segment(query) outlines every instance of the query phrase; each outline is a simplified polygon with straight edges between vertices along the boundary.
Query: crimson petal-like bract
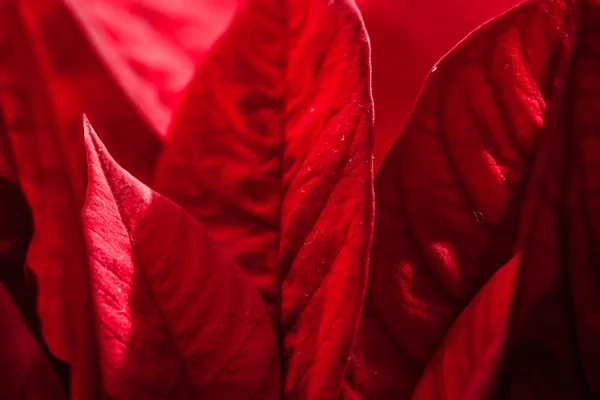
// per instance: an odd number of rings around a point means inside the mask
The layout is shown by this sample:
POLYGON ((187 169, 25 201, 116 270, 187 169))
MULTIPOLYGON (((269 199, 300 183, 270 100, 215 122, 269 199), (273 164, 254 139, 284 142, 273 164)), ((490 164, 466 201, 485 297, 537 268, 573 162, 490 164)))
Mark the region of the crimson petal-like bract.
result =
POLYGON ((113 76, 117 74, 104 64, 99 44, 93 41, 94 36, 88 35, 78 14, 68 5, 72 2, 60 0, 42 0, 34 1, 18 0, 13 2, 23 34, 27 36, 29 50, 33 53, 37 68, 36 75, 30 76, 32 89, 45 93, 44 103, 28 106, 45 107, 44 112, 52 113, 56 124, 68 134, 73 142, 81 139, 81 116, 84 112, 95 125, 109 148, 121 164, 142 181, 149 182, 162 146, 161 136, 162 132, 148 121, 147 115, 156 115, 160 112, 149 105, 140 110, 113 76), (125 129, 128 135, 120 134, 125 129))
POLYGON ((600 397, 600 348, 597 339, 600 328, 600 309, 598 259, 598 189, 600 182, 598 169, 600 90, 600 2, 564 2, 569 17, 574 23, 570 29, 563 30, 563 36, 571 41, 556 74, 556 95, 549 100, 543 138, 538 151, 523 206, 518 237, 521 262, 507 264, 496 275, 512 274, 515 279, 512 286, 503 293, 484 287, 478 297, 491 296, 486 302, 475 301, 456 322, 417 386, 414 398, 466 398, 487 398, 494 392, 512 399, 557 399, 573 398, 590 399, 600 397), (498 312, 503 295, 508 301, 510 313, 502 317, 498 312), (470 314, 469 309, 479 303, 488 303, 476 314, 470 314), (498 345, 485 345, 493 336, 498 345), (491 313, 500 318, 491 321, 491 313))
POLYGON ((17 178, 31 211, 34 222, 34 235, 28 251, 27 264, 36 275, 38 286, 38 307, 44 340, 55 355, 71 364, 72 378, 70 395, 74 399, 90 400, 102 397, 97 351, 96 334, 90 292, 86 248, 79 213, 83 200, 84 182, 78 148, 82 141, 77 141, 62 127, 53 111, 45 86, 40 84, 41 72, 16 2, 9 0, 1 0, 0 5, 0 46, 3 58, 0 64, 0 107, 18 175, 17 178))
POLYGON ((373 83, 373 93, 376 111, 374 135, 375 172, 380 168, 386 154, 403 130, 427 74, 436 61, 446 53, 467 34, 481 24, 522 1, 523 0, 392 0, 356 0, 363 14, 372 45, 373 83))
POLYGON ((369 398, 418 398, 487 398, 497 391, 511 398, 586 398, 598 394, 597 365, 598 346, 591 338, 598 333, 598 296, 594 288, 594 208, 591 204, 599 179, 594 173, 598 107, 598 40, 599 2, 541 0, 526 2, 478 29, 433 68, 406 128, 385 161, 376 179, 377 212, 368 295, 350 379, 354 392, 369 398))
POLYGON ((90 252, 95 301, 100 319, 100 339, 104 370, 105 387, 110 395, 118 399, 157 398, 183 399, 194 398, 276 398, 281 391, 280 356, 273 322, 261 297, 251 281, 208 237, 201 225, 178 206, 145 186, 115 163, 86 120, 85 129, 88 163, 88 186, 82 215, 90 252))
POLYGON ((15 399, 38 400, 44 399, 55 400, 66 399, 65 394, 49 363, 41 349, 32 336, 4 286, 0 282, 0 397, 4 399, 15 399))
POLYGON ((171 120, 172 112, 181 92, 191 79, 197 63, 203 59, 207 51, 228 26, 239 0, 171 0, 167 1, 145 0, 62 0, 80 25, 100 58, 136 108, 159 136, 164 138, 171 120))
POLYGON ((340 392, 364 297, 372 225, 372 106, 368 39, 355 5, 349 0, 250 0, 240 9, 230 28, 201 66, 176 115, 170 140, 157 167, 156 189, 184 207, 206 227, 211 236, 234 255, 238 264, 252 277, 280 326, 286 375, 284 392, 287 397, 334 399, 340 392))

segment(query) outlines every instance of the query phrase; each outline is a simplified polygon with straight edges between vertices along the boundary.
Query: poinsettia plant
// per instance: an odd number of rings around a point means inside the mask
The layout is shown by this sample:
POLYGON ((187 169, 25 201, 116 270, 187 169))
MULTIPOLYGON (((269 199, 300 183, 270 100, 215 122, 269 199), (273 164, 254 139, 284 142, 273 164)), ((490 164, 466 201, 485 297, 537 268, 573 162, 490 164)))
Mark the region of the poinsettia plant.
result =
POLYGON ((51 0, 25 1, 1 0, 0 140, 0 397, 8 399, 194 399, 384 399, 597 398, 600 394, 599 313, 597 250, 600 227, 597 166, 600 152, 600 3, 596 0, 529 0, 476 29, 432 68, 404 129, 374 178, 370 43, 359 10, 352 0, 252 0, 215 3, 192 0, 182 8, 112 0, 51 0), (219 16, 198 42, 184 40, 187 25, 203 25, 189 11, 192 5, 219 16), (156 42, 156 53, 140 55, 127 46, 139 40, 156 42), (161 37, 149 35, 162 20, 161 37))

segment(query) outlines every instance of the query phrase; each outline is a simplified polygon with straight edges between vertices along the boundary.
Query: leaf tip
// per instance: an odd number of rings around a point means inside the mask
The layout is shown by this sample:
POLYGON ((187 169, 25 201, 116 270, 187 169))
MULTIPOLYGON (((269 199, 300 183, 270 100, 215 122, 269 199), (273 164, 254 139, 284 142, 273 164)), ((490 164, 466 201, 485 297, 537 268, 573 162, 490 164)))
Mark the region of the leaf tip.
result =
POLYGON ((106 149, 100 138, 99 138, 87 116, 83 113, 82 118, 84 138, 86 149, 88 156, 88 162, 90 161, 89 158, 91 152, 98 153, 106 152, 106 149))

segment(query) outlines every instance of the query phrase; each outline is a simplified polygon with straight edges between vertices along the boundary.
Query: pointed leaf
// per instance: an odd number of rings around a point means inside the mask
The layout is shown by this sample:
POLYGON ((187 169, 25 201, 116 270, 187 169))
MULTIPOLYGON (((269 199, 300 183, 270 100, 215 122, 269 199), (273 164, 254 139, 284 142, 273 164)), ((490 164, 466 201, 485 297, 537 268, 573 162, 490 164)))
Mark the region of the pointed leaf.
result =
POLYGON ((247 276, 230 261, 211 241, 200 224, 174 203, 150 190, 117 165, 90 126, 86 122, 86 143, 88 159, 88 187, 82 216, 92 259, 91 264, 96 303, 100 320, 100 335, 106 386, 109 394, 115 398, 276 398, 281 389, 280 358, 273 323, 260 296, 247 276))
POLYGON ((437 64, 431 73, 405 130, 388 155, 376 179, 377 214, 367 303, 351 377, 355 391, 368 398, 409 398, 421 374, 440 344, 446 332, 467 304, 500 267, 512 259, 518 249, 517 232, 523 221, 531 217, 522 210, 527 194, 540 184, 532 174, 535 167, 546 166, 542 149, 548 143, 563 94, 579 10, 573 1, 538 0, 524 3, 478 29, 437 64))
POLYGON ((281 327, 285 368, 285 395, 294 398, 336 398, 339 394, 363 301, 372 218, 372 101, 370 93, 369 45, 362 22, 353 3, 347 0, 251 0, 241 9, 229 30, 202 65, 177 113, 170 141, 157 168, 156 189, 180 204, 204 225, 214 239, 234 254, 236 261, 253 279, 281 327))
POLYGON ((30 400, 45 399, 54 400, 67 399, 44 354, 32 336, 5 288, 0 284, 0 339, 0 397, 4 399, 23 399, 30 400))

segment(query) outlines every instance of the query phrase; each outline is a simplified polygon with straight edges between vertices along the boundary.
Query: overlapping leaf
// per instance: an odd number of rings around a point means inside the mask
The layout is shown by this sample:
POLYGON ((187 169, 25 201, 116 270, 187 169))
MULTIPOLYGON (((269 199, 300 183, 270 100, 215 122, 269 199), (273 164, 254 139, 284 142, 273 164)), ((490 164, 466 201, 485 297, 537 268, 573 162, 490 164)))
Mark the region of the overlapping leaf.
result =
MULTIPOLYGON (((471 398, 488 398, 494 393, 517 399, 542 398, 546 399, 595 398, 600 394, 600 383, 598 379, 598 347, 597 343, 599 310, 597 259, 595 253, 598 221, 594 204, 598 185, 597 160, 599 122, 595 116, 600 110, 600 76, 597 71, 599 66, 600 32, 597 27, 600 20, 600 3, 574 4, 572 11, 576 21, 582 19, 576 31, 566 31, 565 35, 574 37, 573 53, 567 52, 566 62, 559 66, 559 77, 556 81, 559 94, 549 104, 542 142, 537 154, 523 208, 519 238, 522 255, 519 263, 511 263, 500 270, 497 275, 517 274, 513 287, 500 291, 485 286, 477 298, 458 319, 419 383, 414 398, 464 398, 467 392, 471 398), (485 342, 494 337, 502 339, 494 347, 485 342), (509 314, 497 314, 509 304, 509 314), (490 362, 490 354, 496 353, 497 362, 490 362)), ((487 286, 502 279, 496 276, 487 286)))
POLYGON ((285 368, 285 395, 292 398, 334 398, 339 394, 363 301, 372 216, 372 108, 368 41, 356 8, 350 1, 300 0, 251 0, 242 8, 229 30, 199 70, 176 116, 170 142, 159 165, 156 182, 157 190, 175 200, 206 226, 212 237, 232 253, 239 264, 253 279, 281 327, 285 368))
POLYGON ((76 177, 78 161, 74 149, 76 145, 56 121, 47 93, 40 83, 38 61, 31 52, 31 46, 15 2, 7 0, 0 2, 0 46, 2 50, 3 61, 0 65, 0 104, 18 172, 18 179, 32 212, 35 225, 34 237, 29 249, 28 264, 36 274, 39 285, 38 308, 41 318, 44 337, 52 351, 62 359, 70 361, 73 367, 73 379, 71 394, 74 399, 95 399, 100 393, 98 362, 95 339, 96 329, 93 323, 89 293, 89 279, 86 275, 87 256, 79 219, 79 211, 83 194, 83 180, 76 177), (63 313, 68 306, 69 314, 63 313))
POLYGON ((33 90, 43 90, 45 94, 44 103, 35 106, 48 108, 43 112, 52 113, 58 125, 70 135, 70 140, 74 142, 80 140, 81 122, 81 114, 85 112, 98 127, 109 147, 117 159, 136 176, 147 182, 152 172, 162 144, 157 133, 146 122, 144 116, 158 113, 157 109, 147 106, 140 112, 131 102, 104 65, 93 42, 88 39, 76 16, 63 0, 22 1, 14 2, 22 28, 30 40, 28 47, 34 54, 38 70, 34 80, 31 84, 33 90), (119 134, 122 129, 127 129, 128 135, 119 134))
POLYGON ((373 83, 373 93, 376 110, 374 151, 376 172, 405 125, 427 74, 435 62, 446 53, 468 33, 486 21, 496 16, 523 0, 421 0, 417 1, 405 0, 356 0, 362 12, 372 45, 373 83))
POLYGON ((0 390, 0 397, 7 399, 29 399, 33 400, 42 399, 57 400, 66 398, 64 393, 45 356, 32 336, 4 286, 0 284, 0 335, 0 390))
POLYGON ((280 357, 274 326, 262 299, 247 276, 211 242, 201 225, 171 201, 151 191, 116 164, 90 126, 86 122, 86 141, 88 160, 88 186, 83 214, 83 220, 92 259, 91 264, 96 304, 100 320, 100 336, 107 392, 115 398, 232 398, 276 398, 281 392, 280 357))
MULTIPOLYGON (((556 335, 547 341, 536 335, 527 342, 542 355, 567 362, 573 354, 568 338, 574 328, 568 298, 556 297, 556 284, 561 255, 550 248, 564 244, 556 209, 546 210, 543 203, 551 190, 555 201, 562 199, 561 166, 566 165, 562 153, 565 133, 557 133, 559 117, 575 103, 570 94, 564 92, 576 36, 581 2, 548 0, 526 2, 476 31, 434 67, 405 131, 385 161, 376 181, 377 214, 369 289, 356 358, 350 376, 355 392, 368 397, 410 397, 418 380, 453 322, 489 278, 521 249, 523 262, 506 264, 455 324, 436 358, 415 394, 424 398, 464 398, 494 386, 490 383, 503 377, 503 361, 516 368, 520 362, 511 362, 512 352, 497 351, 497 363, 486 376, 476 376, 476 366, 484 365, 488 350, 505 341, 523 350, 527 329, 555 330, 556 335), (490 325, 486 309, 498 314, 502 320, 490 325), (446 379, 440 381, 436 371, 441 362, 446 379), (518 281, 514 297, 508 292, 514 280, 518 281), (536 308, 543 296, 551 298, 550 302, 536 308), (556 310, 556 316, 539 314, 545 310, 556 310), (553 342, 558 349, 553 352, 548 344, 553 342)), ((580 269, 581 265, 567 264, 559 268, 580 269)))
POLYGON ((34 287, 26 279, 25 261, 28 247, 33 233, 33 223, 31 214, 24 197, 17 184, 1 177, 0 178, 0 282, 10 294, 29 325, 38 328, 35 305, 34 287))
POLYGON ((93 44, 93 47, 129 98, 159 136, 164 136, 171 121, 172 112, 180 93, 192 76, 196 65, 228 25, 239 0, 178 0, 166 1, 144 0, 62 0, 93 44))

